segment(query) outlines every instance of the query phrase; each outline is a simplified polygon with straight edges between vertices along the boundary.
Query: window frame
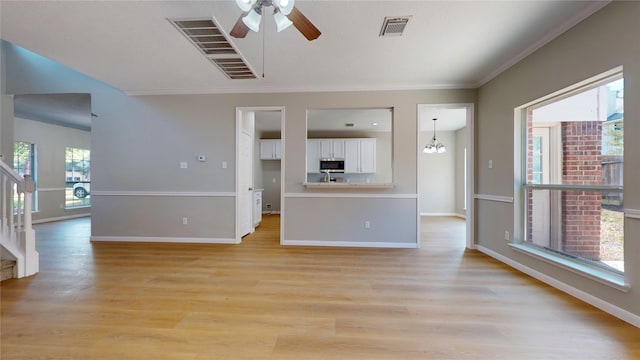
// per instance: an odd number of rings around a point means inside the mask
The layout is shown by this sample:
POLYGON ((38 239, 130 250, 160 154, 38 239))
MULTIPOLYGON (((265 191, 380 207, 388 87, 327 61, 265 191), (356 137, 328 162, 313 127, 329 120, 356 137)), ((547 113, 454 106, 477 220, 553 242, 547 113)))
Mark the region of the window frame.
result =
MULTIPOLYGON (((607 269, 585 259, 578 258, 536 245, 526 241, 528 207, 527 190, 549 190, 553 192, 571 190, 598 191, 602 193, 609 192, 620 192, 624 194, 624 185, 578 185, 556 184, 532 184, 527 181, 528 132, 527 123, 529 110, 562 100, 584 92, 604 84, 623 78, 623 68, 619 67, 609 71, 520 106, 514 109, 514 224, 514 236, 509 246, 519 252, 586 277, 625 292, 629 290, 629 285, 626 281, 624 273, 607 269)), ((560 136, 551 134, 550 138, 560 136)))

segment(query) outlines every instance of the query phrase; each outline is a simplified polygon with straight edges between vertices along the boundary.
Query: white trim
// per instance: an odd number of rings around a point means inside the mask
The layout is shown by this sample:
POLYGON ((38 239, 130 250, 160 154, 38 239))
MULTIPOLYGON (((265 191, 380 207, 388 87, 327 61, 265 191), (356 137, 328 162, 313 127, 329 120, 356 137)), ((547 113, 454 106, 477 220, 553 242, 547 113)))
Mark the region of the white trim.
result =
POLYGON ((630 287, 625 281, 624 276, 592 266, 559 256, 526 244, 516 243, 510 243, 509 246, 514 250, 526 255, 531 256, 547 263, 561 268, 603 284, 627 293, 630 287))
POLYGON ((608 4, 612 0, 607 0, 605 1, 593 1, 592 4, 579 12, 569 19, 550 31, 544 36, 529 46, 514 57, 501 65, 478 82, 475 87, 477 88, 481 87, 511 67, 536 51, 562 34, 582 21, 595 13, 608 4))
POLYGON ((576 288, 538 271, 515 261, 483 246, 478 245, 477 249, 481 252, 516 269, 553 287, 564 292, 616 317, 637 327, 640 327, 640 316, 634 314, 626 310, 616 306, 608 302, 576 288))
POLYGON ((265 86, 244 88, 235 88, 215 89, 209 88, 205 89, 201 88, 185 89, 164 89, 123 91, 130 96, 163 95, 184 95, 207 94, 247 94, 270 93, 281 93, 285 94, 292 93, 335 92, 357 92, 380 91, 401 91, 424 90, 441 90, 464 89, 474 89, 480 87, 475 83, 466 83, 434 84, 424 83, 422 84, 403 84, 391 86, 389 85, 379 85, 365 86, 352 84, 341 86, 294 87, 278 88, 265 86))
POLYGON ((626 209, 625 207, 624 212, 624 214, 625 218, 636 219, 640 219, 640 210, 636 209, 626 209))
POLYGON ((415 194, 389 194, 367 193, 362 194, 360 193, 285 193, 284 196, 286 198, 379 198, 402 199, 417 199, 419 195, 415 194))
POLYGON ((239 242, 232 238, 212 238, 190 237, 153 237, 131 236, 91 236, 89 241, 96 242, 144 242, 167 243, 199 243, 222 244, 238 244, 239 242))
POLYGON ((464 216, 460 214, 456 213, 420 213, 420 216, 423 217, 459 217, 464 218, 464 216))
POLYGON ((141 196, 164 197, 232 197, 236 196, 236 192, 187 192, 165 191, 94 191, 90 192, 91 196, 141 196))
POLYGON ((282 212, 278 211, 263 211, 262 214, 265 215, 278 215, 282 212))
POLYGON ((514 199, 514 197, 496 195, 480 194, 476 194, 475 193, 474 198, 480 200, 485 200, 499 202, 509 203, 513 203, 514 199))
POLYGON ((330 190, 339 189, 390 189, 394 188, 394 184, 390 183, 314 183, 304 182, 303 184, 306 188, 313 189, 332 189, 330 190))
POLYGON ((37 188, 36 191, 41 192, 59 191, 64 191, 67 189, 65 188, 37 188))
POLYGON ((51 222, 67 220, 78 218, 86 217, 90 217, 92 213, 84 213, 80 214, 70 215, 56 217, 40 219, 36 220, 32 220, 32 224, 37 224, 51 222))
POLYGON ((381 242, 364 242, 342 241, 332 241, 310 240, 282 240, 280 245, 291 246, 308 246, 331 247, 347 247, 370 248, 409 248, 413 249, 419 246, 415 243, 403 243, 381 242))

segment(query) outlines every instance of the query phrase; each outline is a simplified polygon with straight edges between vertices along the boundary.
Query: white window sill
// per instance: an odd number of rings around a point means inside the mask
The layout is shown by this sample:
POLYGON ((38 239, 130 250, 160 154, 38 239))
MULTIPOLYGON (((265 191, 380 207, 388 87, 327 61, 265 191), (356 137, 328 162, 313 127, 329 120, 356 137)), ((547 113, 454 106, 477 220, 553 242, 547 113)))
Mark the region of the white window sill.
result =
POLYGON ((526 244, 518 243, 511 243, 510 246, 516 251, 536 258, 561 268, 568 270, 572 272, 616 289, 624 292, 628 292, 630 288, 629 284, 625 282, 624 276, 610 271, 571 260, 562 256, 551 253, 526 244))
POLYGON ((71 210, 80 209, 91 208, 91 205, 80 205, 82 206, 66 207, 65 206, 64 210, 71 210))

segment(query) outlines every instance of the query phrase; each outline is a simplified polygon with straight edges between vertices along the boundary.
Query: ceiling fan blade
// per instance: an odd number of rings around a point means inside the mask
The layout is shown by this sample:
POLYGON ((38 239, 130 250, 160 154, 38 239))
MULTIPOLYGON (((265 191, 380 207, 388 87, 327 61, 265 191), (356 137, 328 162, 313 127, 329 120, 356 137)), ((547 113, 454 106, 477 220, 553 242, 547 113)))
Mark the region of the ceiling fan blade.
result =
POLYGON ((300 32, 304 36, 310 41, 317 39, 321 34, 317 27, 315 27, 313 23, 295 7, 293 7, 292 11, 286 16, 300 32))
POLYGON ((242 20, 244 16, 246 16, 248 12, 246 12, 241 15, 232 29, 230 33, 231 36, 235 38, 245 38, 248 33, 250 29, 246 26, 242 20))

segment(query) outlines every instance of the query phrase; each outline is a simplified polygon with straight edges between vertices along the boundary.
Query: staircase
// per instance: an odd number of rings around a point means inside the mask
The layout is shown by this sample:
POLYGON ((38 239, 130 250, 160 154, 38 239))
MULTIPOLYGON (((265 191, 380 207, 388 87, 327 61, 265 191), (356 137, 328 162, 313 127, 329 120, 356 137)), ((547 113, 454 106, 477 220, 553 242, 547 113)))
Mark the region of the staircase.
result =
MULTIPOLYGON (((39 270, 39 255, 35 248, 35 233, 32 227, 31 213, 32 205, 32 196, 35 186, 29 175, 22 177, 0 159, 0 258, 2 262, 2 280, 5 274, 5 261, 14 262, 15 266, 11 271, 15 277, 20 278, 36 274, 39 270)), ((7 267, 11 263, 7 262, 7 267)), ((9 273, 8 267, 6 272, 9 273)))
POLYGON ((17 277, 17 273, 16 262, 11 260, 1 260, 0 263, 0 281, 8 280, 9 279, 15 278, 17 277))

